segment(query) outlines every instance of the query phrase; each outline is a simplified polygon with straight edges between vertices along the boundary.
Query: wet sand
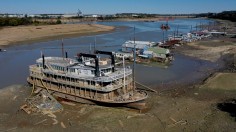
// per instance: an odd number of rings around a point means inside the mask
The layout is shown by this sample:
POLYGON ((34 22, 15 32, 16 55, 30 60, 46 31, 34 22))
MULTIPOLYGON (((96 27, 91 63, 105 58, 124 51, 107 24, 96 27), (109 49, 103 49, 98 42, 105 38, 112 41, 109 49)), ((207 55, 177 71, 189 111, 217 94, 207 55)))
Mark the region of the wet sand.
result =
POLYGON ((32 26, 34 25, 28 26, 7 27, 5 27, 0 29, 0 48, 4 46, 10 46, 15 44, 26 43, 31 43, 39 41, 51 40, 58 39, 73 37, 83 36, 90 35, 98 34, 113 31, 115 28, 111 26, 100 25, 96 24, 61 24, 59 25, 50 25, 32 26))

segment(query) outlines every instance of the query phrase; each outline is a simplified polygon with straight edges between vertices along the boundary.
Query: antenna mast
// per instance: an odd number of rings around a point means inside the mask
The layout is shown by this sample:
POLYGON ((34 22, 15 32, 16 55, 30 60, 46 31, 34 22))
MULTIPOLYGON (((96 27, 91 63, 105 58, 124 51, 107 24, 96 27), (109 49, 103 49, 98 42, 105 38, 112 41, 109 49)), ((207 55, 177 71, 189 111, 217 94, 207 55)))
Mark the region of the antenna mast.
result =
POLYGON ((94 54, 96 50, 96 43, 97 39, 96 41, 96 35, 95 37, 94 40, 95 38, 94 43, 94 54))
POLYGON ((62 44, 61 42, 62 50, 62 56, 64 60, 64 48, 63 37, 62 40, 62 44))
POLYGON ((136 54, 136 50, 135 37, 135 25, 134 28, 134 43, 133 56, 133 62, 134 60, 133 65, 133 87, 135 90, 135 68, 136 54))
POLYGON ((123 81, 124 85, 123 83, 125 89, 125 80, 126 82, 125 75, 125 67, 124 54, 123 56, 123 64, 124 76, 124 83, 123 81))

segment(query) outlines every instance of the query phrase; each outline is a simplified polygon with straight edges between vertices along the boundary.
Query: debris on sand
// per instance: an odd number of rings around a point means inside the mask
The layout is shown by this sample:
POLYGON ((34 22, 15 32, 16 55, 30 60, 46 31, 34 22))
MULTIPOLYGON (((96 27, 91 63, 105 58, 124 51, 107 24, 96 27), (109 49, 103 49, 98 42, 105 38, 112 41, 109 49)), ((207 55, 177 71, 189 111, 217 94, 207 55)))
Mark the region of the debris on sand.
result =
POLYGON ((46 119, 43 120, 34 124, 35 125, 41 124, 42 123, 48 120, 46 119))
POLYGON ((122 128, 124 127, 124 125, 122 121, 120 120, 119 119, 119 123, 122 128))
POLYGON ((71 106, 75 106, 76 104, 71 102, 65 101, 61 101, 62 104, 70 105, 71 106))
POLYGON ((66 128, 65 124, 62 122, 60 123, 62 128, 66 128))
POLYGON ((26 99, 26 104, 22 105, 21 108, 23 110, 28 114, 31 114, 33 112, 40 112, 44 114, 48 114, 55 118, 55 115, 52 113, 63 111, 63 106, 53 97, 46 91, 41 91, 41 92, 34 96, 26 99))
POLYGON ((58 120, 54 118, 51 120, 55 121, 51 124, 55 125, 58 124, 58 120))

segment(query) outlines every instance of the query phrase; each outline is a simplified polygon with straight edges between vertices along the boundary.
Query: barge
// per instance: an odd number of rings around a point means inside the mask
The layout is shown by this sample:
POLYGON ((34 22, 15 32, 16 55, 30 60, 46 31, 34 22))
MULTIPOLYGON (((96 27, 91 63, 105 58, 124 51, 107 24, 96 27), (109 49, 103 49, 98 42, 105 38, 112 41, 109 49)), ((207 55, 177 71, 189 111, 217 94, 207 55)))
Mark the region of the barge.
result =
POLYGON ((33 86, 33 91, 37 92, 41 90, 46 90, 52 95, 78 102, 92 104, 97 104, 117 106, 124 106, 136 108, 141 109, 145 104, 144 100, 148 97, 147 93, 144 91, 140 91, 135 88, 134 81, 132 77, 132 69, 128 67, 121 67, 119 68, 115 66, 115 56, 113 52, 101 51, 95 51, 95 54, 79 53, 76 59, 60 57, 44 57, 44 55, 40 58, 36 60, 36 64, 29 66, 29 70, 30 74, 27 80, 29 84, 33 86), (111 59, 104 61, 100 58, 101 54, 109 55, 111 59))

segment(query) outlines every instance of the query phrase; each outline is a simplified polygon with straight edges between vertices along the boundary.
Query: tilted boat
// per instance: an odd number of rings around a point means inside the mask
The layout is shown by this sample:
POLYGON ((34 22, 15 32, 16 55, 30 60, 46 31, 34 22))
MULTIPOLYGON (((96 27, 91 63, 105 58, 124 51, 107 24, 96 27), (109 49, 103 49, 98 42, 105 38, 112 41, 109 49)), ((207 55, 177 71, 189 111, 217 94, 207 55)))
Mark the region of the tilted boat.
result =
POLYGON ((62 57, 44 57, 44 55, 40 58, 36 60, 36 64, 29 66, 30 75, 27 79, 28 83, 32 85, 35 91, 46 90, 52 94, 52 95, 61 97, 66 99, 84 103, 95 104, 114 104, 118 106, 122 105, 140 108, 142 106, 146 103, 142 101, 148 97, 147 92, 136 90, 133 81, 132 74, 132 70, 128 67, 115 67, 115 61, 113 52, 100 51, 96 51, 96 54, 89 54, 81 53, 77 55, 77 59, 66 58, 62 57), (111 59, 104 61, 100 59, 101 54, 109 55, 111 59))

